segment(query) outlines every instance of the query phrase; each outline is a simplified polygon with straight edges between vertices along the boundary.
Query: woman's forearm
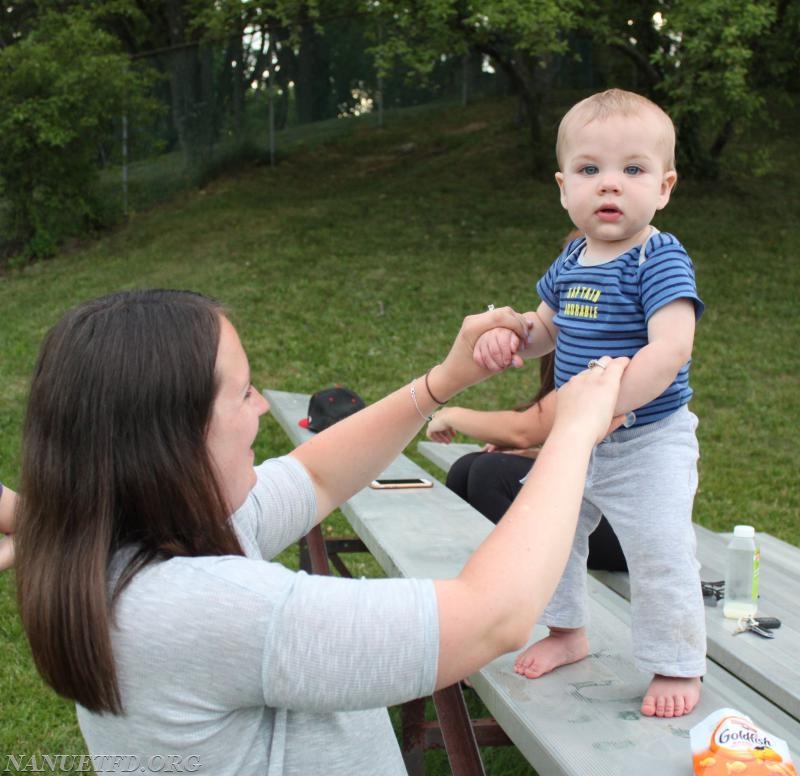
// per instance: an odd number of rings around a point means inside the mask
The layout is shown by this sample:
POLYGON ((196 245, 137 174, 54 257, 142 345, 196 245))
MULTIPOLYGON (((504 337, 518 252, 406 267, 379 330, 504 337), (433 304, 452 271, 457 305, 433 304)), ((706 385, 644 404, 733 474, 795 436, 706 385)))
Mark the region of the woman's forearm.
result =
POLYGON ((498 447, 516 449, 522 449, 541 445, 544 441, 552 428, 555 405, 555 392, 550 392, 537 403, 522 411, 507 410, 493 411, 482 411, 456 406, 443 408, 434 418, 434 424, 441 423, 464 435, 498 447))
POLYGON ((437 400, 446 401, 460 391, 488 377, 491 373, 475 363, 472 356, 475 342, 485 330, 502 326, 524 337, 529 327, 524 318, 509 308, 500 309, 466 318, 446 358, 429 372, 322 432, 297 448, 292 455, 299 459, 314 481, 320 519, 364 487, 387 466, 411 441, 439 404, 437 400))
POLYGON ((415 396, 419 411, 410 394, 410 386, 405 386, 320 433, 294 450, 290 455, 299 459, 314 480, 318 506, 317 516, 320 521, 335 508, 352 496, 382 472, 410 442, 418 432, 425 421, 421 413, 429 414, 438 406, 424 389, 424 379, 418 378, 415 387, 415 396))

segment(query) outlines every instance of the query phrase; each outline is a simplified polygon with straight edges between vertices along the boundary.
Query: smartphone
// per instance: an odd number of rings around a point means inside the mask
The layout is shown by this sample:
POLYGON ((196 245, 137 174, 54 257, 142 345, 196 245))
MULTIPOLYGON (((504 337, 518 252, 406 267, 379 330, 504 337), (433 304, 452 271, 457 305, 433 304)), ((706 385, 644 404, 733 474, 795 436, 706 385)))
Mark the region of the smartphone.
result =
POLYGON ((370 487, 374 489, 398 489, 421 488, 427 488, 432 487, 432 481, 421 478, 395 478, 391 479, 379 478, 371 482, 370 487))

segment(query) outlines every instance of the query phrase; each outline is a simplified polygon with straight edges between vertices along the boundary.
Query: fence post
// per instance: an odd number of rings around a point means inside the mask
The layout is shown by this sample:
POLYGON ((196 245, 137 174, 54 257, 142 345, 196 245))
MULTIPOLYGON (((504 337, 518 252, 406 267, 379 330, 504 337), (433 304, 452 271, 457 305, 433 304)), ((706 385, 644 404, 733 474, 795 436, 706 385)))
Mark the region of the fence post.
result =
POLYGON ((468 105, 469 97, 469 53, 464 53, 462 57, 462 107, 466 107, 468 105))
MULTIPOLYGON (((383 104, 383 78, 381 70, 378 71, 377 86, 378 120, 378 127, 382 129, 384 125, 383 104)), ((383 24, 382 20, 379 24, 379 47, 382 47, 383 41, 383 24)))
POLYGON ((123 215, 128 216, 128 124, 127 114, 123 113, 122 118, 122 205, 123 215))
POLYGON ((269 134, 269 147, 270 167, 275 168, 275 132, 274 109, 273 81, 274 59, 274 54, 272 46, 272 41, 270 41, 270 48, 269 65, 267 87, 268 85, 268 112, 269 134))

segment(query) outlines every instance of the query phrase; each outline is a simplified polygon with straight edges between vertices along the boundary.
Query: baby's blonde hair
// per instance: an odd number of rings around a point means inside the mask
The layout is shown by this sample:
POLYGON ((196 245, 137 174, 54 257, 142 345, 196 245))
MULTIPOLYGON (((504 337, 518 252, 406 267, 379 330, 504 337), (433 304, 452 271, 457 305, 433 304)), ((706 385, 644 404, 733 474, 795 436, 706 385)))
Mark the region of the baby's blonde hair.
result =
POLYGON ((650 111, 659 119, 662 126, 662 134, 656 141, 663 149, 666 170, 675 170, 675 130, 672 120, 660 107, 647 98, 636 93, 614 88, 593 95, 575 104, 563 117, 558 128, 556 147, 556 154, 559 166, 563 166, 563 155, 569 131, 576 125, 584 126, 595 120, 601 120, 614 116, 631 116, 650 111))

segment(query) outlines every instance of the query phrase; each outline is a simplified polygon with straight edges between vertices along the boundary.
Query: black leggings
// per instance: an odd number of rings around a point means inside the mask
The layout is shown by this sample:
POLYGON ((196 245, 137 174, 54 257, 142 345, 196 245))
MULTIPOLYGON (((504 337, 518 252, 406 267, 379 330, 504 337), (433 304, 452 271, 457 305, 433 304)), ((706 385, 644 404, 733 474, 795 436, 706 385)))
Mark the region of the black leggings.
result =
MULTIPOLYGON (((448 473, 446 481, 447 486, 495 524, 502 518, 521 488, 520 480, 530 471, 533 461, 527 457, 503 453, 477 453, 465 454, 453 464, 448 473)), ((615 571, 627 571, 626 562, 617 538, 604 516, 589 538, 588 568, 615 571)))

